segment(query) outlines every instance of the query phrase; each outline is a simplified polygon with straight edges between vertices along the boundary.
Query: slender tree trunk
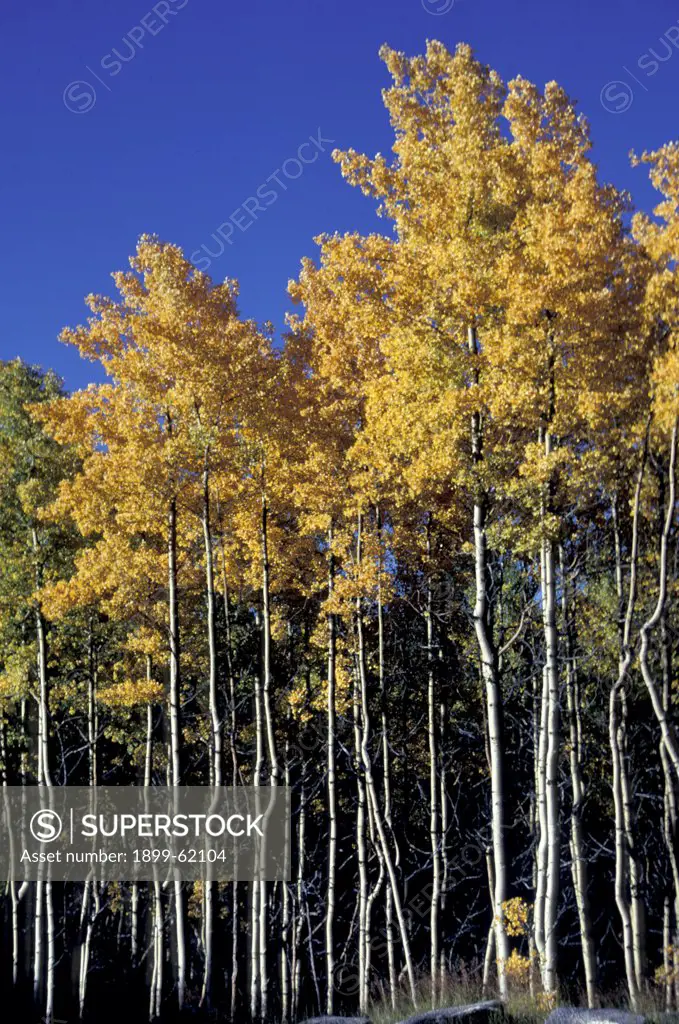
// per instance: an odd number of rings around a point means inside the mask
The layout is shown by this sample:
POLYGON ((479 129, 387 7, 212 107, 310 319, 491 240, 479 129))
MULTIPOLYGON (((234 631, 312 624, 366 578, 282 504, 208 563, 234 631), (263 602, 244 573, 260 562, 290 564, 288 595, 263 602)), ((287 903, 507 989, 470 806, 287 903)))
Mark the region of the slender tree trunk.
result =
MULTIPOLYGON (((226 637, 226 653, 229 693, 229 746, 231 757, 231 786, 237 787, 240 777, 236 739, 237 728, 236 689, 233 656, 231 625, 231 615, 224 554, 222 543, 222 567, 226 637)), ((232 883, 231 950, 230 1016, 234 1020, 238 1005, 238 985, 239 967, 238 944, 240 913, 238 894, 238 883, 235 879, 232 883)), ((237 855, 237 843, 234 839, 234 855, 237 855)))
POLYGON ((366 831, 366 795, 364 767, 362 761, 362 734, 364 726, 361 720, 360 675, 357 667, 354 683, 353 696, 354 747, 357 790, 356 831, 356 845, 359 880, 358 896, 359 904, 358 927, 358 942, 359 948, 358 975, 359 1012, 363 1014, 367 1013, 368 1007, 367 1002, 368 984, 366 959, 367 939, 367 915, 368 881, 366 831))
POLYGON ((566 648, 566 684, 569 725, 570 767, 572 792, 571 825, 571 835, 570 839, 572 875, 580 928, 580 936, 588 1006, 592 1009, 596 1004, 596 952, 593 939, 588 887, 588 874, 582 822, 585 797, 585 788, 582 769, 582 731, 580 698, 574 644, 573 612, 569 604, 569 586, 562 547, 560 553, 563 628, 566 648))
MULTIPOLYGON (((218 702, 217 675, 217 649, 215 609, 214 563, 210 511, 210 488, 209 451, 206 451, 203 478, 203 498, 202 523, 206 570, 206 592, 209 663, 209 709, 212 741, 211 748, 212 769, 210 782, 215 787, 223 786, 222 726, 218 702)), ((214 904, 218 886, 210 877, 204 880, 204 943, 205 953, 203 979, 200 1001, 200 1005, 210 1008, 213 967, 214 904)))
MULTIPOLYGON (((621 818, 625 835, 625 847, 623 864, 626 895, 629 888, 629 907, 633 965, 636 989, 639 993, 644 985, 645 971, 645 914, 641 881, 643 872, 637 850, 629 771, 630 759, 627 739, 628 707, 626 687, 624 683, 617 691, 617 698, 620 708, 617 721, 618 734, 617 743, 620 777, 621 818)), ((624 659, 624 628, 623 624, 624 590, 622 548, 618 518, 617 499, 613 499, 612 514, 614 545, 616 549, 616 583, 620 613, 620 631, 621 659, 624 659)))
POLYGON ((620 692, 621 713, 619 723, 619 745, 622 759, 621 784, 623 804, 623 818, 627 848, 630 891, 631 918, 633 942, 633 957, 637 986, 640 992, 645 987, 646 971, 645 910, 643 892, 643 869, 636 842, 636 827, 629 776, 629 757, 627 737, 627 726, 629 718, 626 690, 623 688, 620 692))
POLYGON ((203 913, 202 932, 202 941, 204 957, 203 970, 203 977, 199 1005, 208 1007, 211 1005, 213 960, 214 905, 217 888, 216 884, 211 877, 211 873, 208 867, 208 873, 203 883, 202 909, 203 913))
POLYGON ((149 1020, 155 1020, 161 1016, 164 979, 163 978, 163 945, 164 921, 161 882, 156 879, 153 883, 152 899, 153 915, 153 969, 149 1008, 149 1020))
POLYGON ((616 574, 620 623, 620 653, 617 678, 611 688, 609 699, 609 740, 612 758, 612 788, 615 818, 615 900, 621 920, 623 952, 630 1005, 635 1012, 639 1003, 639 987, 635 962, 635 942, 632 916, 628 894, 629 876, 628 838, 625 819, 625 794, 628 790, 624 778, 627 769, 623 746, 624 726, 621 733, 620 720, 621 692, 626 682, 633 654, 630 644, 632 624, 636 599, 639 540, 639 521, 641 494, 647 455, 650 424, 649 420, 643 447, 633 503, 631 548, 627 606, 623 619, 624 601, 624 589, 621 548, 615 500, 613 504, 613 522, 615 534, 616 574))
MULTIPOLYGON (((392 808, 391 763, 389 742, 388 709, 385 668, 384 633, 384 612, 382 578, 383 566, 382 547, 383 541, 381 509, 377 506, 376 515, 379 547, 378 586, 377 610, 378 614, 378 663, 381 723, 383 794, 385 824, 395 848, 394 866, 398 870, 400 859, 399 843, 393 829, 392 808)), ((389 996, 392 1008, 396 1008, 396 1002, 398 983, 396 968, 394 910, 391 886, 387 885, 385 889, 385 926, 387 949, 389 996)))
POLYGON ((556 623, 556 580, 554 543, 547 540, 545 555, 544 606, 548 691, 547 747, 546 770, 546 794, 548 849, 548 856, 545 901, 545 949, 544 986, 546 993, 557 995, 557 957, 558 951, 557 930, 560 865, 560 813, 559 780, 560 720, 559 674, 557 665, 558 633, 556 623))
MULTIPOLYGON (((153 744, 153 707, 151 703, 146 704, 146 732, 145 745, 144 768, 144 786, 149 788, 152 784, 153 744)), ((147 660, 147 673, 149 680, 151 679, 152 665, 150 656, 147 660)))
MULTIPOLYGON (((673 942, 671 929, 672 911, 674 912, 675 930, 679 921, 679 863, 677 855, 678 833, 678 823, 676 785, 666 748, 661 737, 659 746, 664 782, 663 836, 667 850, 672 882, 672 900, 666 897, 666 906, 669 911, 668 930, 668 939, 664 946, 677 945, 676 933, 673 942)), ((671 707, 672 655, 667 626, 665 609, 660 620, 661 635, 661 649, 663 684, 663 705, 665 714, 669 716, 671 707)), ((672 986, 668 985, 665 991, 671 1001, 672 995, 672 986)))
POLYGON ((301 977, 301 938, 306 915, 305 910, 306 897, 305 886, 306 852, 306 820, 307 806, 306 783, 306 762, 302 767, 302 778, 300 786, 300 809, 298 821, 298 834, 297 838, 298 856, 296 887, 296 917, 293 931, 292 974, 293 989, 292 1000, 292 1013, 293 1019, 298 1019, 301 977))
POLYGON ((85 1016, 87 993, 87 984, 94 927, 101 908, 99 888, 96 879, 90 878, 85 883, 81 913, 81 931, 84 927, 84 936, 80 949, 79 994, 79 1015, 81 1019, 85 1016))
MULTIPOLYGON (((336 879, 337 841, 336 762, 336 630, 335 615, 331 607, 327 617, 328 631, 327 688, 327 790, 329 823, 328 846, 328 875, 326 895, 325 939, 326 947, 326 1013, 331 1016, 334 1012, 334 972, 335 968, 334 951, 334 926, 336 879)), ((335 567, 332 547, 333 539, 332 526, 328 533, 328 601, 332 602, 334 594, 334 581, 335 567)))
MULTIPOLYGON (((39 684, 39 725, 38 774, 45 786, 50 787, 52 783, 49 761, 49 696, 47 666, 47 645, 44 619, 40 605, 36 604, 35 611, 37 646, 37 664, 39 684)), ((36 585, 38 589, 42 584, 42 569, 40 565, 40 551, 37 532, 33 527, 32 532, 32 539, 34 555, 36 562, 36 585)))
POLYGON ((202 522, 206 567, 206 593, 209 660, 209 708, 212 737, 213 777, 211 781, 214 786, 219 787, 223 785, 222 724, 218 700, 216 614, 213 547, 210 514, 210 480, 206 454, 206 463, 203 479, 203 507, 202 522))
POLYGON ((35 910, 33 928, 33 995, 34 1001, 37 1005, 39 999, 42 981, 43 961, 44 897, 45 884, 40 876, 35 885, 35 910))
MULTIPOLYGON (((449 867, 447 847, 448 825, 448 785, 445 754, 446 748, 447 702, 442 698, 439 708, 439 740, 440 762, 440 798, 441 822, 440 826, 441 844, 441 884, 440 917, 445 921, 449 871, 449 867)), ((440 949, 440 975, 439 982, 441 994, 444 998, 446 977, 445 951, 442 943, 440 949)))
POLYGON ((177 585, 177 508, 175 498, 170 503, 168 518, 168 594, 169 616, 169 671, 170 687, 169 692, 170 728, 171 780, 173 786, 180 785, 181 776, 180 765, 181 733, 180 711, 179 630, 177 585))
MULTIPOLYGON (((277 753, 274 727, 272 699, 271 632, 270 603, 270 570, 268 550, 268 509, 266 497, 262 494, 261 542, 262 576, 263 679, 262 688, 267 746, 270 771, 269 781, 271 787, 277 787, 280 780, 280 769, 277 753)), ((268 1012, 268 993, 269 985, 267 959, 267 940, 268 936, 267 917, 267 882, 261 881, 259 913, 260 999, 260 1010, 262 1018, 266 1020, 268 1012)))
MULTIPOLYGON (((288 1024, 291 1019, 291 954, 292 914, 293 909, 288 883, 284 880, 281 884, 282 890, 282 909, 280 964, 281 1020, 281 1024, 288 1024)), ((284 764, 284 785, 289 788, 291 784, 290 757, 290 747, 289 738, 292 716, 291 709, 288 709, 288 728, 285 741, 284 764)), ((291 838, 289 823, 286 819, 285 836, 285 845, 289 850, 291 838)))
POLYGON ((545 935, 545 912, 548 857, 548 832, 546 786, 546 775, 548 728, 549 684, 546 667, 543 666, 541 698, 539 706, 539 721, 538 748, 536 770, 536 794, 538 833, 538 843, 536 853, 536 888, 534 918, 535 945, 538 952, 541 980, 544 976, 544 967, 546 960, 545 935))
POLYGON ((93 623, 90 618, 89 628, 88 649, 89 670, 88 677, 88 743, 89 765, 89 786, 96 786, 98 782, 98 771, 97 767, 98 755, 97 747, 98 725, 97 700, 97 670, 93 623))
MULTIPOLYGON (((676 781, 665 744, 661 736, 659 744, 659 752, 663 771, 664 791, 662 830, 670 868, 672 898, 666 894, 664 905, 663 944, 663 962, 665 985, 665 1002, 667 1010, 671 1010, 675 996, 672 980, 671 948, 676 942, 676 935, 673 942, 672 924, 673 912, 675 922, 679 921, 679 865, 677 857, 677 808, 676 781)), ((668 629, 668 601, 663 606, 659 619, 660 635, 660 656, 662 676, 662 703, 665 716, 671 723, 672 657, 672 646, 668 629)), ((661 466, 657 469, 659 481, 659 536, 661 540, 665 531, 665 475, 661 466)))
POLYGON ((320 1013, 321 1001, 321 996, 315 964, 316 964, 313 946, 313 937, 314 931, 312 927, 309 900, 305 898, 304 904, 305 916, 305 921, 307 929, 307 937, 309 950, 308 954, 311 976, 314 988, 315 996, 315 1005, 320 1013))
MULTIPOLYGON (((547 696, 547 744, 544 768, 545 802, 547 837, 547 855, 544 909, 544 955, 542 965, 543 988, 549 996, 556 1000, 558 985, 558 951, 557 928, 560 881, 560 847, 561 843, 559 778, 560 732, 559 652, 557 618, 556 543, 549 533, 548 515, 552 513, 553 485, 551 479, 545 490, 542 505, 542 523, 543 531, 541 564, 542 574, 541 584, 547 696)), ((549 399, 545 427, 542 432, 545 458, 549 459, 554 447, 551 426, 555 411, 554 339, 550 334, 548 359, 549 399)))
POLYGON ((268 754, 270 766, 270 782, 271 786, 277 786, 280 780, 280 768, 277 755, 274 726, 272 702, 271 633, 270 602, 270 569, 268 549, 268 509, 266 499, 263 495, 262 501, 261 551, 262 561, 263 649, 263 696, 268 754))
MULTIPOLYGON (((85 1016, 90 959, 93 933, 100 906, 98 883, 93 879, 88 879, 84 886, 80 925, 84 935, 80 945, 79 1002, 79 1014, 81 1019, 85 1016)), ((94 639, 93 620, 90 616, 88 631, 88 711, 87 724, 88 746, 88 775, 89 785, 92 790, 98 785, 97 735, 98 731, 96 698, 97 690, 97 672, 94 639)), ((96 800, 93 794, 91 800, 96 800)))
POLYGON ((381 890, 384 878, 384 859, 380 845, 376 840, 374 815, 372 802, 368 800, 368 814, 370 842, 378 857, 379 869, 378 876, 371 888, 368 895, 366 910, 366 941, 365 964, 366 985, 365 1000, 368 1005, 370 997, 370 981, 372 977, 372 956, 373 948, 372 913, 375 901, 381 890))
MULTIPOLYGON (((629 755, 627 739, 628 711, 626 688, 623 684, 618 690, 617 699, 620 707, 617 722, 617 747, 620 760, 619 777, 621 803, 621 818, 625 836, 625 873, 629 886, 629 905, 632 951, 636 988, 640 993, 645 983, 645 913, 642 882, 643 872, 636 844, 633 806, 629 776, 629 755)), ((616 585, 619 608, 624 607, 624 590, 621 540, 617 512, 617 499, 613 500, 612 510, 615 544, 616 570, 616 585)), ((624 628, 621 621, 620 632, 621 659, 623 659, 624 639, 624 628)))
POLYGON ((668 493, 667 508, 660 546, 658 576, 658 599, 653 613, 644 623, 639 632, 640 641, 639 662, 641 670, 661 732, 661 736, 678 782, 679 782, 679 747, 675 730, 670 723, 663 705, 662 699, 649 665, 648 659, 650 636, 660 621, 667 601, 668 585, 668 555, 669 539, 674 519, 676 496, 676 471, 678 422, 676 418, 672 429, 668 474, 668 493))
POLYGON ((44 1021, 48 1024, 52 1024, 54 1016, 55 968, 56 964, 55 923, 53 900, 52 882, 48 879, 45 883, 45 894, 47 937, 46 989, 44 1021))
MULTIPOLYGON (((495 929, 492 921, 488 931, 484 961, 482 981, 482 994, 484 998, 488 997, 490 985, 490 976, 495 948, 495 929)), ((492 850, 488 849, 486 852, 486 863, 490 898, 492 903, 494 899, 495 885, 492 854, 492 850)))
MULTIPOLYGON (((474 500, 473 520, 476 596, 473 616, 481 660, 482 673, 485 685, 491 768, 492 829, 495 888, 492 911, 496 935, 496 950, 499 996, 505 1002, 508 994, 505 966, 510 952, 504 914, 507 886, 504 814, 504 746, 502 696, 497 661, 497 655, 490 625, 488 589, 487 538, 486 532, 487 500, 479 483, 474 500)), ((472 460, 475 466, 482 461, 482 433, 480 412, 474 412, 471 424, 472 460)), ((469 328, 469 350, 474 357, 479 353, 475 328, 469 328)), ((474 385, 479 386, 477 376, 474 385)))
MULTIPOLYGON (((251 962, 250 995, 250 1011, 253 1021, 260 1020, 261 1002, 261 981, 262 959, 260 952, 260 903, 262 895, 262 884, 256 879, 251 886, 251 962)), ((258 674, 255 685, 255 764, 253 774, 253 786, 260 789, 264 762, 264 733, 263 696, 263 673, 258 674)), ((261 629, 261 616, 256 613, 256 624, 261 629)))
POLYGON ((664 1009, 666 1013, 671 1012, 673 1005, 673 988, 671 970, 671 905, 669 897, 667 895, 664 900, 663 911, 663 977, 664 999, 664 1009))
MULTIPOLYGON (((383 858, 390 882, 395 910, 399 926, 401 941, 412 1003, 417 1008, 417 997, 414 966, 411 954, 409 936, 400 896, 396 874, 382 815, 376 792, 369 749, 370 727, 362 605, 361 596, 356 597, 356 618, 357 646, 360 692, 360 707, 362 723, 360 750, 365 776, 366 794, 373 814, 383 858)), ((361 564, 362 554, 362 517, 359 513, 357 537, 357 564, 361 564)))
POLYGON ((533 672, 531 701, 532 709, 533 757, 533 792, 531 796, 530 815, 530 830, 533 848, 532 869, 532 884, 534 896, 533 905, 533 921, 529 933, 529 994, 533 1000, 537 996, 536 971, 540 955, 537 945, 538 926, 542 928, 542 933, 544 937, 544 897, 539 903, 538 896, 539 879, 538 870, 538 844, 540 832, 539 811, 539 795, 541 783, 540 768, 541 707, 540 702, 540 690, 536 674, 533 672))
POLYGON ((631 910, 627 892, 629 877, 629 861, 627 850, 623 805, 622 765, 623 759, 620 743, 617 691, 614 686, 611 691, 609 705, 609 737, 612 755, 613 773, 612 784, 615 814, 615 849, 616 855, 615 878, 615 898, 621 921, 624 958, 630 1004, 633 1010, 637 1009, 639 995, 634 953, 635 945, 633 937, 631 910))
POLYGON ((429 826, 432 861, 432 888, 430 908, 430 988, 432 1006, 438 1006, 440 988, 437 983, 439 972, 439 907, 441 887, 441 873, 438 795, 438 762, 436 708, 437 709, 434 648, 433 595, 431 581, 432 564, 431 555, 431 516, 427 524, 426 610, 427 646, 427 669, 428 687, 427 691, 429 763, 430 783, 430 819, 429 826))
MULTIPOLYGON (((44 1024, 52 1024, 53 1018, 55 951, 54 944, 54 922, 52 889, 48 867, 48 880, 43 882, 40 878, 36 883, 36 911, 34 927, 34 998, 38 997, 42 976, 43 954, 43 916, 46 922, 47 932, 45 1003, 44 1024)), ((37 666, 39 682, 38 784, 49 789, 53 786, 49 758, 49 702, 46 629, 40 605, 36 603, 35 610, 37 649, 37 666)), ((33 526, 31 535, 35 566, 36 590, 42 585, 42 568, 37 530, 33 526)))
MULTIPOLYGON (((147 703, 145 711, 146 729, 144 753, 144 767, 143 784, 145 788, 152 785, 153 731, 153 704, 147 703)), ((131 888, 131 931, 130 940, 132 964, 136 967, 139 961, 139 883, 134 881, 131 888)), ((152 656, 147 655, 146 662, 147 668, 146 672, 147 680, 151 683, 152 677, 152 656)))
MULTIPOLYGON (((178 787, 181 783, 181 769, 180 760, 181 738, 180 697, 180 653, 177 578, 177 501, 173 498, 170 503, 168 519, 168 601, 169 605, 170 687, 169 699, 170 709, 171 786, 178 787)), ((177 1000, 180 1011, 184 1004, 186 985, 186 951, 184 906, 182 881, 174 879, 174 888, 175 932, 177 955, 177 1000)))

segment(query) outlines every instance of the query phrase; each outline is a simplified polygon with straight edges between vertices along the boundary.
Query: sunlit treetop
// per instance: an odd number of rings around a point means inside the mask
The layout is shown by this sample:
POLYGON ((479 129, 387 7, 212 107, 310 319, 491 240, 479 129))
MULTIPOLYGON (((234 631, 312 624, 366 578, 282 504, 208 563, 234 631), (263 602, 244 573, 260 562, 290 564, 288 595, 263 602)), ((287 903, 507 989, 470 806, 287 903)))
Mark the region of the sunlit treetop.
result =
POLYGON ((653 211, 655 219, 640 213, 634 217, 633 228, 635 238, 648 252, 653 262, 653 271, 648 282, 643 309, 647 329, 653 336, 656 343, 656 356, 651 382, 656 420, 661 427, 671 428, 679 412, 679 355, 677 349, 679 320, 679 142, 672 142, 658 150, 633 159, 635 164, 644 163, 649 165, 651 182, 663 198, 653 211))

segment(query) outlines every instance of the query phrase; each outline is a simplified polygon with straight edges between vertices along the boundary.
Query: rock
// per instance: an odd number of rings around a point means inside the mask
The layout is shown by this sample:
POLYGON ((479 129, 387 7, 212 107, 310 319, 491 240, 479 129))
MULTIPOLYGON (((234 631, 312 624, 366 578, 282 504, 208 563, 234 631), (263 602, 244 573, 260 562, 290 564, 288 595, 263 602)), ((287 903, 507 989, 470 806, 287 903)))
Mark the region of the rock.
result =
POLYGON ((593 1009, 561 1007, 553 1010, 547 1018, 546 1024, 644 1024, 645 1018, 641 1015, 621 1010, 604 1008, 593 1009))
POLYGON ((505 1012, 501 1002, 492 1000, 472 1004, 439 1008, 417 1014, 406 1019, 400 1024, 448 1024, 448 1022, 460 1022, 460 1024, 489 1024, 493 1017, 502 1017, 505 1012))
POLYGON ((300 1024, 371 1024, 369 1018, 365 1017, 353 1017, 331 1016, 323 1016, 306 1019, 300 1024))

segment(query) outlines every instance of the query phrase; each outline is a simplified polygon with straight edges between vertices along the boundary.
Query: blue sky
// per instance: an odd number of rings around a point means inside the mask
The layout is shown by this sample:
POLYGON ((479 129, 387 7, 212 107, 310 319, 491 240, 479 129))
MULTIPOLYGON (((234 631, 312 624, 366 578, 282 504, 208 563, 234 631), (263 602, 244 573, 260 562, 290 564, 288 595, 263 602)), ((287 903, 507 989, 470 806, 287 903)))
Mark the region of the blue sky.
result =
POLYGON ((465 40, 507 80, 518 73, 541 84, 556 78, 577 101, 590 120, 602 176, 631 191, 637 205, 648 209, 654 198, 643 171, 629 168, 628 151, 655 147, 679 134, 679 4, 654 0, 575 0, 557 5, 540 0, 287 0, 283 3, 210 0, 3 0, 0 19, 3 40, 0 177, 2 181, 1 358, 16 356, 58 369, 71 389, 96 379, 96 368, 56 340, 61 327, 84 321, 86 293, 111 291, 110 272, 124 268, 140 234, 151 231, 201 257, 220 250, 211 236, 221 226, 230 240, 208 268, 214 279, 239 278, 243 314, 281 326, 287 307, 286 283, 296 274, 301 256, 315 254, 314 235, 326 231, 370 230, 379 227, 370 201, 344 183, 329 154, 333 147, 388 152, 392 138, 379 91, 389 82, 377 53, 382 41, 411 54, 422 51, 428 38, 437 38, 451 48, 465 40))

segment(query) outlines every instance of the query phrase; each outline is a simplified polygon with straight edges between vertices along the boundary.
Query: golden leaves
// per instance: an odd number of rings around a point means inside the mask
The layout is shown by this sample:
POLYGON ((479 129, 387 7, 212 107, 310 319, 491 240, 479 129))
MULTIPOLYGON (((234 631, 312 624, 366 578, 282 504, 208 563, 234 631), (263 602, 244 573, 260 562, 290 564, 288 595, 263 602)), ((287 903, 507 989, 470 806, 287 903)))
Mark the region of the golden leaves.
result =
MULTIPOLYGON (((337 155, 347 178, 377 198, 393 221, 397 240, 384 261, 374 264, 382 302, 363 323, 356 312, 356 296, 339 272, 329 293, 308 287, 316 272, 306 263, 294 296, 308 305, 305 326, 317 343, 322 336, 342 358, 359 339, 380 354, 364 379, 359 429, 347 452, 347 462, 377 483, 376 492, 436 507, 443 500, 461 505, 465 493, 480 486, 521 503, 528 518, 540 512, 545 487, 565 482, 578 461, 585 484, 583 453, 621 421, 636 417, 643 397, 646 348, 634 302, 643 285, 644 264, 634 253, 625 232, 626 197, 600 182, 588 155, 590 145, 588 125, 562 88, 552 81, 543 90, 519 77, 506 88, 495 73, 476 61, 469 47, 461 46, 451 55, 441 43, 430 43, 424 56, 412 58, 385 48, 381 51, 395 82, 384 98, 395 132, 395 160, 389 167, 379 153, 373 161, 352 151, 337 155), (544 472, 531 450, 546 424, 563 451, 544 472), (470 464, 470 420, 476 411, 481 418, 484 460, 481 467, 470 464), (469 354, 466 335, 471 326, 478 331, 479 354, 469 354)), ((338 356, 332 364, 318 360, 313 365, 330 390, 337 379, 338 356)), ((556 528, 544 518, 529 543, 556 528)))
POLYGON ((99 690, 96 696, 99 702, 111 708, 131 708, 141 705, 159 703, 164 699, 163 686, 159 683, 145 678, 128 680, 118 683, 111 684, 99 690))
POLYGON ((530 980, 531 968, 531 961, 529 957, 521 955, 516 949, 513 949, 505 964, 505 974, 509 983, 523 989, 527 988, 530 980))
POLYGON ((0 674, 0 700, 15 700, 27 696, 32 672, 35 665, 36 655, 33 645, 25 645, 4 652, 2 670, 0 674))
POLYGON ((633 234, 638 244, 644 249, 651 261, 652 271, 647 281, 643 306, 645 326, 654 344, 654 362, 650 380, 656 424, 667 436, 679 414, 679 360, 677 356, 677 333, 679 329, 679 269, 677 263, 679 256, 679 143, 672 142, 653 152, 644 153, 640 159, 633 156, 634 166, 644 162, 650 166, 649 174, 652 183, 664 199, 654 208, 655 222, 645 214, 636 214, 633 220, 633 234))
POLYGON ((502 906, 507 934, 514 937, 528 935, 531 906, 522 897, 514 897, 504 902, 502 906))

